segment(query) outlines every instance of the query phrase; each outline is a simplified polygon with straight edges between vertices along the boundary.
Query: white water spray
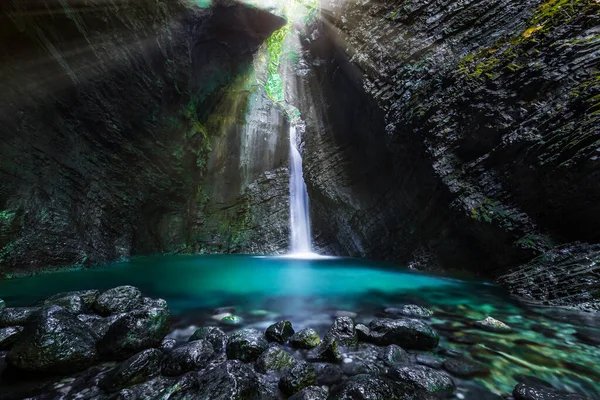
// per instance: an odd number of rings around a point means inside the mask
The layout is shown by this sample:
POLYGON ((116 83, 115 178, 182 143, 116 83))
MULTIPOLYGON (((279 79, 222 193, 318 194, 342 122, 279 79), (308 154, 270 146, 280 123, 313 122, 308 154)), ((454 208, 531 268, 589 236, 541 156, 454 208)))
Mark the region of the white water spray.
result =
POLYGON ((311 235, 309 209, 309 202, 306 185, 303 178, 302 165, 302 159, 299 151, 297 147, 297 134, 295 126, 290 125, 289 137, 290 143, 290 154, 291 158, 290 163, 290 209, 291 251, 292 255, 308 255, 312 254, 311 241, 311 235))

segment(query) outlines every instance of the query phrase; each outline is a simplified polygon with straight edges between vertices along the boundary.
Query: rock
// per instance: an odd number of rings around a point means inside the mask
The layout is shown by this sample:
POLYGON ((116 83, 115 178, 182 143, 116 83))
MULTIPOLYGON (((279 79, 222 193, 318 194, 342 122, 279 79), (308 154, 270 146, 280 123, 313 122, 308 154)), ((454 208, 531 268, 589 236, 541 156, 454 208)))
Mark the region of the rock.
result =
POLYGON ((166 338, 161 342, 160 349, 165 350, 170 350, 174 348, 177 344, 177 341, 174 339, 168 338, 166 338))
POLYGON ((451 373, 456 376, 463 378, 469 378, 488 375, 490 372, 488 368, 480 364, 465 358, 450 358, 443 363, 444 368, 451 373))
POLYGON ((499 333, 507 333, 512 332, 512 328, 507 325, 501 321, 500 321, 488 316, 483 320, 474 322, 474 326, 480 329, 492 332, 499 333))
POLYGON ((76 314, 90 312, 99 294, 99 290, 83 290, 81 291, 75 291, 59 293, 50 297, 44 301, 44 304, 57 305, 63 307, 69 311, 76 314))
POLYGON ((369 340, 378 345, 385 345, 396 344, 406 349, 418 349, 427 350, 435 348, 439 342, 439 337, 435 331, 429 326, 421 321, 414 319, 395 319, 379 318, 370 322, 369 327, 369 340))
POLYGON ((447 374, 441 371, 435 370, 423 365, 398 365, 393 367, 389 370, 388 375, 392 380, 411 384, 420 388, 430 393, 451 393, 455 391, 456 387, 451 377, 447 374))
POLYGON ((310 328, 305 328, 300 331, 295 333, 289 340, 290 344, 294 347, 298 348, 309 349, 313 348, 319 345, 321 342, 320 338, 318 334, 314 329, 310 328))
POLYGON ((100 380, 99 385, 105 390, 109 392, 114 392, 126 387, 135 385, 146 381, 160 374, 161 370, 161 362, 163 355, 161 351, 157 349, 147 349, 129 358, 116 367, 100 380))
POLYGON ((520 383, 515 386, 512 394, 515 400, 591 400, 591 398, 579 394, 563 392, 552 388, 534 386, 530 386, 520 383))
POLYGON ((161 308, 165 310, 168 310, 168 305, 166 301, 166 300, 160 298, 154 299, 146 297, 144 297, 142 301, 142 306, 141 304, 140 309, 146 309, 161 308))
POLYGON ((100 315, 107 316, 113 314, 129 312, 134 310, 142 306, 142 296, 140 290, 132 286, 121 286, 110 289, 99 295, 94 304, 94 308, 100 315))
POLYGON ((106 333, 112 324, 120 318, 126 314, 112 315, 108 317, 102 317, 97 315, 89 314, 80 314, 76 317, 88 326, 96 337, 98 339, 102 338, 106 333))
POLYGON ((220 322, 226 325, 239 325, 243 323, 243 318, 238 316, 232 315, 227 315, 220 319, 220 322))
POLYGON ((394 316, 402 316, 414 318, 430 318, 434 313, 429 309, 412 304, 408 304, 398 308, 396 307, 389 307, 384 310, 385 313, 390 314, 394 316))
POLYGON ((12 346, 18 339, 21 335, 24 327, 18 326, 11 326, 4 328, 0 328, 0 349, 6 349, 12 346))
POLYGON ((189 339, 188 341, 200 340, 201 339, 209 341, 213 347, 214 351, 218 353, 225 351, 225 349, 228 339, 227 335, 221 329, 217 327, 210 326, 208 327, 203 327, 196 330, 189 339))
POLYGON ((327 341, 331 338, 335 339, 338 345, 342 347, 358 347, 358 335, 356 331, 354 323, 352 319, 348 317, 337 317, 332 325, 325 335, 324 341, 327 341))
POLYGON ((356 324, 355 327, 359 341, 368 341, 370 333, 369 329, 366 325, 362 324, 356 324))
POLYGON ((329 386, 337 384, 342 381, 343 377, 343 373, 340 367, 334 364, 328 363, 313 363, 313 368, 314 367, 317 374, 317 383, 320 385, 325 385, 329 386))
POLYGON ((335 338, 330 338, 326 341, 322 341, 320 345, 310 351, 307 355, 307 359, 317 361, 321 361, 338 362, 342 360, 343 356, 335 338))
POLYGON ((145 349, 160 346, 163 339, 169 331, 171 319, 170 313, 166 310, 162 309, 152 309, 150 310, 134 311, 126 314, 117 319, 109 328, 106 333, 97 344, 98 350, 103 357, 111 359, 125 359, 145 349))
POLYGON ((211 360, 214 354, 214 351, 211 343, 205 340, 196 340, 176 347, 164 357, 162 365, 162 373, 167 376, 173 376, 180 375, 187 372, 204 368, 211 360))
POLYGON ((262 373, 275 372, 283 372, 290 369, 297 361, 292 355, 285 351, 276 347, 270 347, 260 355, 256 362, 255 367, 257 371, 262 373))
POLYGON ((194 372, 189 372, 180 377, 173 385, 168 386, 155 397, 151 397, 154 399, 177 400, 185 400, 198 399, 197 394, 199 389, 198 374, 195 370, 194 372))
POLYGON ((258 378, 251 366, 243 363, 238 360, 229 360, 219 364, 213 368, 202 371, 198 376, 199 386, 198 399, 225 400, 248 400, 258 398, 258 378))
POLYGON ((258 383, 257 386, 258 393, 257 400, 283 400, 284 398, 278 386, 279 381, 279 377, 275 374, 264 374, 256 373, 258 383))
POLYGON ((268 347, 268 343, 261 332, 255 329, 243 329, 231 335, 228 341, 226 349, 227 357, 232 360, 240 360, 244 362, 251 362, 256 360, 268 347))
POLYGON ((40 307, 7 307, 0 311, 0 328, 4 327, 15 326, 19 325, 22 326, 26 325, 29 320, 36 312, 40 311, 40 307))
POLYGON ((596 329, 586 328, 578 328, 574 335, 577 339, 584 343, 594 346, 600 346, 600 330, 596 329))
POLYGON ((279 387, 284 394, 290 396, 307 387, 315 385, 317 382, 315 369, 309 364, 299 360, 294 366, 285 373, 279 382, 279 387))
POLYGON ((387 365, 394 365, 398 363, 407 362, 409 358, 409 354, 403 349, 397 345, 393 344, 384 348, 381 353, 381 357, 387 365))
POLYGON ((4 300, 0 298, 0 313, 6 306, 6 304, 4 300))
POLYGON ((327 391, 323 387, 311 386, 306 388, 305 388, 300 391, 289 398, 288 400, 326 400, 328 395, 327 391))
POLYGON ((373 376, 377 376, 385 374, 386 368, 382 358, 382 349, 376 345, 362 343, 359 348, 345 353, 343 357, 343 362, 341 365, 342 370, 346 375, 351 376, 363 374, 368 374, 373 376))
POLYGON ((265 336, 268 341, 277 342, 283 344, 295 333, 291 323, 288 321, 281 321, 268 327, 265 333, 265 336))
POLYGON ((27 371, 59 373, 76 371, 85 369, 96 360, 98 355, 96 348, 95 337, 87 326, 64 308, 57 306, 50 306, 37 313, 23 331, 19 339, 7 354, 7 361, 19 369, 27 371))
POLYGON ((342 384, 335 388, 327 400, 422 400, 429 400, 434 398, 421 392, 410 386, 384 378, 367 375, 358 375, 343 382, 342 384))
POLYGON ((160 398, 165 399, 169 398, 168 393, 164 393, 172 389, 175 383, 172 378, 167 378, 160 376, 158 376, 150 380, 126 389, 123 389, 107 398, 113 400, 131 400, 154 399, 160 398), (158 397, 159 394, 167 394, 165 397, 158 397))
POLYGON ((443 364, 443 360, 439 358, 432 355, 426 354, 418 354, 416 355, 415 356, 415 362, 419 364, 427 366, 435 369, 439 369, 442 368, 443 364))

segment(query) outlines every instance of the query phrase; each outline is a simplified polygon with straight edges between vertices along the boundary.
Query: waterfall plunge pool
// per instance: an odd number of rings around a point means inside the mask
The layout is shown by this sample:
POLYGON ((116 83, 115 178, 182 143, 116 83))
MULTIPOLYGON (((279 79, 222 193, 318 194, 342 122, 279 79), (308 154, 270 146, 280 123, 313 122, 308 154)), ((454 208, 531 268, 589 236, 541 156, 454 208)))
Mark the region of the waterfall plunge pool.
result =
POLYGON ((295 259, 288 257, 269 257, 234 255, 142 257, 100 268, 53 272, 26 278, 18 278, 2 282, 0 295, 10 307, 29 305, 59 292, 87 289, 103 290, 120 285, 138 286, 145 296, 164 298, 168 303, 173 319, 170 337, 184 341, 200 326, 219 325, 228 333, 246 326, 263 330, 271 324, 284 319, 291 321, 296 331, 306 327, 315 328, 322 337, 336 316, 349 315, 358 323, 367 323, 375 317, 390 317, 385 308, 414 304, 433 310, 433 316, 425 321, 433 327, 440 336, 439 346, 427 355, 441 361, 456 357, 465 357, 485 368, 481 373, 470 379, 454 377, 458 388, 454 399, 491 399, 510 392, 517 382, 542 382, 560 389, 585 393, 596 399, 600 394, 600 370, 597 362, 600 358, 598 317, 573 311, 521 303, 496 286, 485 282, 460 280, 412 272, 391 264, 344 258, 295 259), (513 327, 513 332, 500 334, 476 329, 472 323, 489 315, 513 327), (229 312, 241 318, 239 325, 229 325, 219 320, 229 312))

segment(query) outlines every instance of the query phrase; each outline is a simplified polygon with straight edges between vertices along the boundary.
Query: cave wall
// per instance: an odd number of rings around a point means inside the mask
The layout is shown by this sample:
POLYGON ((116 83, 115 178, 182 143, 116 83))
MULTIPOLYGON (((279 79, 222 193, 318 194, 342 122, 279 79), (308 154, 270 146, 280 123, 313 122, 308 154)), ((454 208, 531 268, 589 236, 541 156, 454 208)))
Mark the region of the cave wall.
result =
POLYGON ((414 268, 445 271, 494 278, 520 295, 557 304, 578 304, 595 308, 600 282, 596 265, 600 256, 594 244, 600 240, 600 175, 598 146, 600 138, 600 74, 600 5, 594 1, 426 1, 324 2, 321 22, 309 27, 304 38, 305 58, 314 68, 313 74, 298 74, 310 96, 325 108, 316 112, 308 101, 300 110, 310 116, 304 140, 305 175, 311 200, 313 223, 320 235, 341 245, 340 253, 405 263, 414 268), (573 261, 570 268, 553 266, 558 254, 573 261), (542 269, 529 264, 544 262, 542 269))
MULTIPOLYGON (((202 8, 183 1, 105 1, 87 4, 75 1, 54 1, 24 2, 13 0, 0 5, 0 86, 3 92, 0 101, 0 271, 5 277, 17 273, 29 273, 48 268, 102 263, 137 254, 188 251, 190 241, 199 248, 197 231, 205 219, 203 185, 213 143, 219 131, 209 117, 238 76, 245 74, 262 42, 286 21, 281 18, 258 9, 229 2, 216 3, 212 8, 202 8)), ((254 171, 252 177, 259 181, 267 179, 254 171)), ((272 170, 282 163, 273 161, 272 170)))

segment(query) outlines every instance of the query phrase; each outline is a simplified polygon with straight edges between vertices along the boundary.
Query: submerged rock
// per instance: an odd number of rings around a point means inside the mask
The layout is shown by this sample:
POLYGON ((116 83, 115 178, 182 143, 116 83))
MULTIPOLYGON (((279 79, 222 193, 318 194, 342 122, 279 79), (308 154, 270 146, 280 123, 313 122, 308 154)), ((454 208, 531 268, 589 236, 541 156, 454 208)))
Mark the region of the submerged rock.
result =
POLYGON ((552 388, 537 386, 539 387, 530 386, 520 383, 515 386, 512 394, 515 400, 591 400, 591 398, 583 395, 572 393, 563 392, 552 388))
POLYGON ((238 316, 232 315, 225 315, 220 320, 220 322, 226 325, 239 325, 243 323, 243 318, 238 316))
POLYGON ((480 329, 492 332, 499 333, 505 333, 512 332, 512 328, 503 322, 495 319, 489 316, 483 320, 474 322, 474 326, 480 329))
POLYGON ((135 310, 141 306, 143 300, 140 290, 132 286, 120 286, 108 290, 98 296, 94 304, 94 308, 100 315, 107 316, 111 314, 123 313, 135 310))
POLYGON ((134 311, 126 314, 117 319, 109 328, 97 345, 98 350, 103 357, 111 359, 125 359, 142 350, 153 347, 159 347, 163 339, 166 335, 170 327, 171 317, 169 311, 162 309, 149 309, 151 310, 134 311))
POLYGON ((316 373, 312 365, 303 361, 298 361, 293 367, 286 372, 279 382, 279 387, 284 394, 290 396, 309 386, 316 385, 317 381, 316 373))
POLYGON ((288 370, 296 364, 297 360, 292 355, 285 351, 276 347, 270 347, 260 355, 256 362, 255 367, 257 371, 262 373, 275 372, 282 372, 288 370))
POLYGON ((463 378, 470 378, 480 376, 485 376, 489 374, 490 370, 485 366, 465 358, 451 358, 446 360, 443 365, 445 369, 454 375, 463 378))
POLYGON ((384 345, 397 344, 403 348, 427 350, 435 348, 439 342, 439 335, 428 325, 419 320, 413 319, 395 319, 379 318, 369 322, 369 340, 374 343, 380 345, 384 345))
POLYGON ((318 334, 314 329, 310 328, 305 328, 300 331, 295 333, 289 340, 291 345, 296 348, 309 349, 313 348, 317 346, 322 342, 318 334))
POLYGON ((300 391, 289 398, 288 400, 327 400, 328 392, 324 388, 315 386, 311 386, 306 388, 305 388, 300 391))
POLYGON ((217 327, 210 326, 208 327, 203 327, 196 330, 189 339, 189 342, 197 340, 206 340, 210 342, 213 347, 214 351, 218 353, 225 351, 225 349, 228 339, 227 335, 221 329, 217 327))
POLYGON ((160 374, 161 368, 161 362, 163 355, 161 351, 157 349, 147 349, 131 357, 123 362, 108 373, 99 383, 102 388, 109 392, 114 392, 126 387, 135 385, 146 381, 160 374))
POLYGON ((213 368, 202 371, 198 376, 199 388, 198 399, 224 400, 244 400, 255 399, 258 395, 259 382, 257 376, 252 367, 237 360, 229 360, 219 364, 213 368))
POLYGON ((176 347, 165 356, 162 365, 162 371, 165 376, 174 376, 183 374, 183 373, 204 368, 211 360, 214 354, 214 351, 211 343, 205 340, 196 340, 176 347))
POLYGON ((454 382, 450 376, 444 372, 433 369, 423 365, 399 365, 391 368, 388 373, 388 376, 395 381, 403 382, 414 385, 430 393, 452 393, 456 388, 454 382))
POLYGON ((18 325, 22 326, 26 324, 33 315, 42 309, 39 307, 7 307, 0 311, 0 327, 16 326, 18 325))
POLYGON ((256 360, 268 347, 268 343, 261 332, 255 329, 249 328, 247 329, 243 329, 235 333, 229 338, 226 349, 227 357, 232 360, 240 360, 244 362, 251 362, 256 360))
POLYGON ((354 323, 352 319, 346 316, 347 317, 340 317, 336 318, 334 322, 330 328, 327 332, 324 337, 324 341, 327 341, 331 338, 335 339, 338 345, 344 347, 358 347, 358 335, 356 331, 354 323))
POLYGON ((410 305, 405 305, 401 307, 389 307, 385 309, 385 313, 395 316, 402 316, 416 318, 429 318, 433 315, 432 311, 426 308, 413 304, 408 304, 410 305))
POLYGON ((288 321, 281 321, 268 327, 265 333, 265 337, 266 337, 268 341, 277 342, 283 344, 295 333, 291 323, 288 321))
POLYGON ((87 326, 64 308, 57 306, 51 306, 39 312, 23 330, 22 335, 7 354, 7 361, 19 369, 29 371, 59 373, 76 371, 84 369, 91 365, 97 358, 98 354, 96 348, 95 337, 87 326))
POLYGON ((7 349, 16 342, 21 335, 22 331, 23 331, 23 327, 19 326, 12 326, 4 328, 0 328, 0 349, 7 349))

